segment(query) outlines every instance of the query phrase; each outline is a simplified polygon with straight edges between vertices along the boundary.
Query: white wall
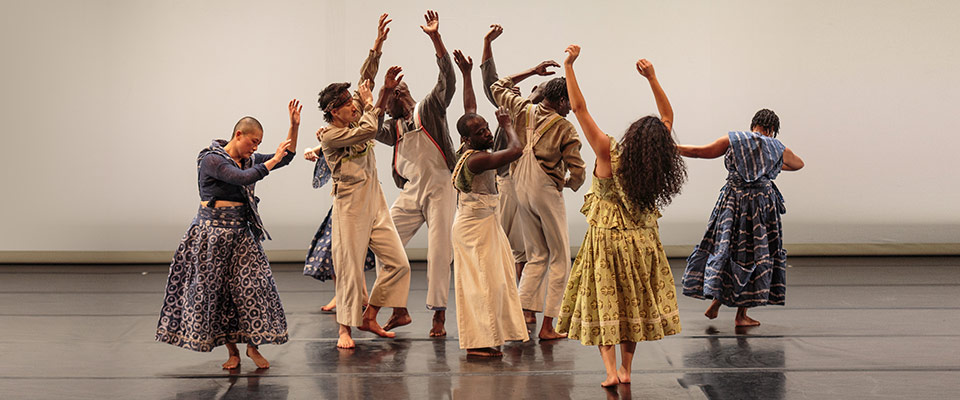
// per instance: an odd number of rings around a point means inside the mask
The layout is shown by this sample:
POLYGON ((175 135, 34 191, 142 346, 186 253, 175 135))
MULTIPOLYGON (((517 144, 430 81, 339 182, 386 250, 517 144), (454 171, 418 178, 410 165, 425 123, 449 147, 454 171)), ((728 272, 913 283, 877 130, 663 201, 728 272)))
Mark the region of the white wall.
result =
MULTIPOLYGON (((257 116, 266 128, 264 150, 271 151, 286 133, 286 101, 297 97, 305 103, 300 148, 317 143, 312 133, 323 124, 315 96, 326 83, 357 80, 359 66, 373 41, 378 13, 389 12, 394 20, 380 67, 402 65, 414 96, 424 96, 437 78, 431 43, 419 28, 425 8, 437 7, 447 49, 461 48, 474 59, 480 113, 492 118, 493 109, 479 91, 479 61, 483 34, 490 23, 502 23, 506 33, 493 45, 501 74, 511 74, 550 58, 561 61, 566 44, 577 43, 584 47, 577 68, 588 103, 601 127, 617 137, 636 118, 657 111, 647 85, 632 66, 640 56, 651 59, 676 112, 675 131, 681 143, 707 143, 733 129, 745 129, 757 108, 770 107, 782 117, 781 139, 806 161, 807 168, 778 178, 789 211, 784 217, 787 243, 960 243, 960 192, 955 165, 960 98, 960 1, 634 1, 600 5, 587 2, 484 2, 288 1, 4 1, 0 21, 3 144, 7 153, 0 173, 5 184, 0 209, 0 251, 89 250, 173 250, 198 206, 195 156, 212 138, 228 137, 235 120, 246 114, 257 116)), ((291 166, 278 170, 258 185, 263 219, 274 238, 267 249, 305 249, 330 204, 329 189, 310 188, 312 165, 298 158, 291 166)), ((690 180, 660 221, 664 244, 696 244, 725 177, 721 160, 688 160, 690 180)), ((578 193, 566 192, 572 244, 576 245, 587 226, 578 211, 589 182, 578 193)), ((398 195, 389 176, 390 148, 377 146, 380 174, 389 203, 398 195)), ((448 115, 452 123, 463 111, 459 89, 448 115)), ((426 247, 424 235, 417 236, 409 247, 426 247)), ((584 145, 583 158, 592 166, 594 155, 584 145)), ((525 93, 537 78, 521 83, 525 93)))

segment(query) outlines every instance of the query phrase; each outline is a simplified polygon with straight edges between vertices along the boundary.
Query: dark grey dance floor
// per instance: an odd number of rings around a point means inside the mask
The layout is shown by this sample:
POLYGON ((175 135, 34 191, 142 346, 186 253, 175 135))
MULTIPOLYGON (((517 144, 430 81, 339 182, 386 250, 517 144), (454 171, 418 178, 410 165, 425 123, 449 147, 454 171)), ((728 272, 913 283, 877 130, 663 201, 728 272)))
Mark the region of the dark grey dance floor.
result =
MULTIPOLYGON (((428 338, 431 313, 423 308, 426 284, 423 264, 416 264, 409 303, 415 322, 397 330, 398 338, 390 341, 359 332, 356 351, 336 350, 335 316, 318 312, 331 295, 332 285, 301 276, 299 265, 275 264, 274 269, 290 327, 290 343, 261 348, 273 367, 259 372, 246 357, 239 372, 232 373, 219 369, 227 351, 220 347, 214 353, 196 353, 153 341, 167 266, 0 266, 0 399, 211 399, 317 399, 321 398, 374 399, 527 399, 663 398, 706 399, 958 398, 960 392, 960 257, 864 258, 790 258, 787 307, 757 308, 750 314, 764 324, 743 333, 734 329, 732 309, 723 309, 718 320, 707 320, 702 314, 708 303, 681 297, 682 334, 659 341, 638 344, 632 383, 608 392, 597 385, 604 377, 598 350, 571 340, 507 344, 502 359, 469 359, 458 347, 453 291, 445 339, 428 338)), ((682 260, 673 260, 677 281, 682 273, 682 260)))

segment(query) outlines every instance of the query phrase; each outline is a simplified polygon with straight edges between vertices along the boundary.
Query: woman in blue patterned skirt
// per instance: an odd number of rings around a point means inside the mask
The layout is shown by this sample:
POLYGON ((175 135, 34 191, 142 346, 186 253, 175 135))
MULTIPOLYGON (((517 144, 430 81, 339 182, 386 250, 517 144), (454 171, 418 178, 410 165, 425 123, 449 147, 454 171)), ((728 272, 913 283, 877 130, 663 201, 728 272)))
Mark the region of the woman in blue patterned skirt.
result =
POLYGON ((236 342, 247 343, 246 353, 260 369, 271 365, 258 351, 258 346, 266 343, 283 344, 288 338, 285 316, 270 267, 260 242, 268 237, 259 215, 253 186, 272 170, 288 164, 294 157, 302 108, 295 99, 288 103, 290 126, 287 139, 280 144, 275 154, 255 153, 263 138, 262 125, 254 117, 244 117, 235 125, 231 141, 216 140, 198 155, 198 181, 201 203, 198 213, 182 239, 171 264, 156 336, 156 340, 195 351, 208 352, 220 345, 226 345, 230 358, 222 365, 226 370, 240 367, 240 357, 236 342))
POLYGON ((716 318, 721 304, 738 309, 735 319, 736 327, 756 326, 761 323, 747 316, 747 308, 769 304, 785 305, 786 252, 782 247, 781 216, 785 211, 782 196, 773 181, 782 170, 793 171, 801 169, 804 165, 803 161, 776 138, 779 131, 779 118, 772 110, 762 109, 755 114, 751 124, 751 132, 732 132, 705 146, 677 146, 683 156, 697 158, 716 158, 724 155, 724 164, 729 173, 709 220, 707 229, 702 240, 688 259, 683 278, 683 294, 691 297, 714 300, 704 314, 711 319, 716 318))

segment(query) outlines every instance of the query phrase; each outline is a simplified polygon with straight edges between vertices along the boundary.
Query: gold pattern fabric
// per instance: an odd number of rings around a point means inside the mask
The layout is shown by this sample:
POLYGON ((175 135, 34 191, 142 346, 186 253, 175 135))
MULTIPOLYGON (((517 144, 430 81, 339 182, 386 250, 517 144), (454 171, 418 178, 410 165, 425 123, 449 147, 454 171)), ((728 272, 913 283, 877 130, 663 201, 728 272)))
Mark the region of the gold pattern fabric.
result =
MULTIPOLYGON (((665 336, 678 334, 681 330, 674 279, 660 240, 657 219, 662 215, 656 210, 639 210, 627 199, 617 178, 594 178, 590 191, 586 195, 581 212, 586 216, 589 226, 579 252, 574 262, 564 295, 557 330, 572 339, 578 339, 585 345, 611 345, 623 342, 635 342, 661 339, 665 336)), ((619 144, 611 137, 611 168, 616 171, 619 165, 619 144)))

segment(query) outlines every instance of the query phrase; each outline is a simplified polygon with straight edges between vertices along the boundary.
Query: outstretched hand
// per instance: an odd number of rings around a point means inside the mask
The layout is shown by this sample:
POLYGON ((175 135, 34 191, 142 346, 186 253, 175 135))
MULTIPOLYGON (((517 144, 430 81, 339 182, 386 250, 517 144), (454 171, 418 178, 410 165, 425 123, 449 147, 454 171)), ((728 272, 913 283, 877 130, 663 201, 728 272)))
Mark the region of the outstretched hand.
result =
POLYGON ((565 60, 565 65, 572 65, 578 57, 580 53, 580 46, 572 44, 565 49, 567 56, 565 60))
POLYGON ((653 65, 647 59, 641 59, 636 62, 636 67, 639 73, 643 76, 649 79, 655 78, 655 71, 653 65))
POLYGON ((288 104, 288 113, 290 118, 290 122, 292 126, 299 126, 301 121, 301 114, 302 106, 297 99, 292 99, 288 104))
POLYGON ((384 13, 379 17, 377 35, 376 41, 379 43, 383 43, 387 38, 390 29, 387 25, 393 20, 388 18, 388 14, 384 13))
POLYGON ((555 71, 550 71, 546 69, 549 67, 561 67, 558 63, 552 60, 547 60, 542 62, 533 68, 533 72, 538 75, 543 76, 547 76, 555 74, 555 71))
POLYGON ((437 12, 432 10, 428 10, 424 16, 425 20, 425 25, 420 26, 424 33, 431 35, 438 33, 439 23, 439 17, 437 12))
POLYGON ((391 66, 388 70, 385 76, 384 81, 384 90, 391 90, 395 88, 402 80, 403 76, 401 73, 403 69, 399 66, 391 66))
POLYGON ((484 36, 484 40, 489 43, 493 41, 501 35, 504 29, 498 24, 493 24, 489 26, 491 27, 490 31, 484 36))
POLYGON ((362 82, 358 87, 358 91, 361 101, 366 105, 372 104, 373 98, 370 87, 371 87, 371 81, 368 79, 362 82))
POLYGON ((468 56, 464 56, 461 50, 455 48, 454 52, 454 59, 459 68, 464 75, 468 75, 472 69, 473 65, 472 59, 468 56))
POLYGON ((275 159, 281 159, 285 156, 287 151, 294 152, 294 150, 289 148, 293 141, 292 139, 286 139, 280 143, 274 156, 275 159))
POLYGON ((495 114, 497 119, 500 126, 503 127, 510 125, 512 125, 512 120, 511 116, 509 112, 505 107, 501 106, 496 110, 495 114))

